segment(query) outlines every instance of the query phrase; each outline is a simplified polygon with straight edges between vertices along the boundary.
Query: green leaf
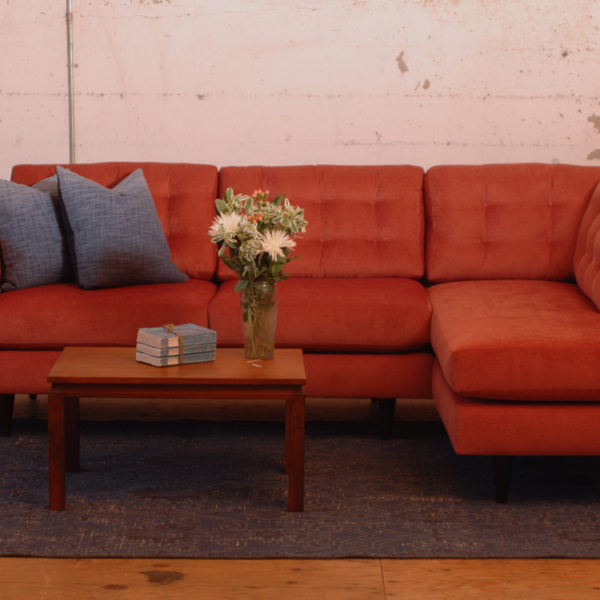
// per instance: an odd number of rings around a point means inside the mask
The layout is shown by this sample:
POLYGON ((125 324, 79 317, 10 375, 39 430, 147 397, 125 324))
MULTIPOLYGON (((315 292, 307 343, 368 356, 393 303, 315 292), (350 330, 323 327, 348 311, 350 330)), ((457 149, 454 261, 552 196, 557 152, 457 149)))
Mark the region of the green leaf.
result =
POLYGON ((271 202, 277 206, 281 206, 285 198, 285 194, 284 196, 283 194, 278 196, 271 202))
POLYGON ((264 275, 268 275, 268 268, 267 266, 263 266, 259 268, 255 268, 255 278, 257 279, 264 275))
POLYGON ((227 204, 226 202, 222 200, 217 198, 215 202, 217 210, 219 213, 223 213, 227 211, 227 204))
POLYGON ((221 256, 221 257, 225 265, 231 269, 239 273, 240 271, 240 266, 236 261, 225 255, 221 256))
POLYGON ((224 200, 228 203, 230 203, 233 197, 233 188, 229 187, 228 187, 224 195, 224 200))
POLYGON ((218 252, 218 256, 221 257, 223 257, 226 250, 226 244, 222 244, 218 252))
POLYGON ((248 286, 249 282, 249 281, 244 279, 240 279, 236 284, 234 290, 236 292, 240 292, 248 286))
POLYGON ((248 197, 247 201, 246 199, 245 207, 244 207, 246 211, 249 211, 252 206, 253 202, 253 201, 252 197, 248 197))

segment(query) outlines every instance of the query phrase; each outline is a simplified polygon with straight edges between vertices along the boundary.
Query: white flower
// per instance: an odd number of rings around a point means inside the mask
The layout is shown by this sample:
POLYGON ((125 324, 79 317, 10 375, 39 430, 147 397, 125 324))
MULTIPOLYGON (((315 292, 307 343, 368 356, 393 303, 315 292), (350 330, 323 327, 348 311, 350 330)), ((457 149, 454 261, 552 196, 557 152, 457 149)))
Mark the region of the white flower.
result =
POLYGON ((208 232, 209 236, 211 237, 212 241, 217 242, 223 240, 229 241, 232 236, 238 231, 238 227, 242 218, 241 216, 236 213, 230 213, 228 214, 221 214, 216 217, 215 218, 208 232))
POLYGON ((279 257, 285 257, 283 250, 285 248, 293 249, 296 244, 285 232, 279 229, 276 229, 272 231, 268 231, 263 234, 262 246, 262 250, 270 255, 271 258, 274 262, 279 257))

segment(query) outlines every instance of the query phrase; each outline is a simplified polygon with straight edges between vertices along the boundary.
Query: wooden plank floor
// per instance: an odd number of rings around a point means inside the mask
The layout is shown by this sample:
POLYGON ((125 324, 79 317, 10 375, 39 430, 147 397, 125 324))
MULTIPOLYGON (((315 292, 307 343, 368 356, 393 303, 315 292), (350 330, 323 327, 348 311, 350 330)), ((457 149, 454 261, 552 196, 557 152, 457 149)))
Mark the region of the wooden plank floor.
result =
MULTIPOLYGON (((0 558, 0 600, 80 600, 129 599, 159 600, 199 598, 203 600, 254 599, 329 599, 476 600, 563 600, 600 599, 600 561, 544 559, 524 560, 388 560, 366 559, 336 560, 286 560, 57 559, 11 558, 0 558)), ((167 405, 147 400, 123 401, 91 400, 82 404, 82 417, 92 419, 161 419, 165 418, 240 419, 281 419, 281 408, 272 403, 245 404, 245 412, 240 414, 240 407, 221 401, 196 403, 173 401, 167 405)), ((376 419, 376 408, 367 400, 343 400, 307 399, 307 419, 376 419)), ((411 420, 429 420, 438 418, 430 401, 415 400, 399 402, 398 417, 411 420)), ((43 395, 35 401, 20 395, 15 402, 15 417, 46 418, 46 399, 43 395)))
POLYGON ((362 559, 317 561, 313 560, 219 560, 61 559, 1 558, 0 563, 0 597, 4 600, 79 600, 132 599, 157 600, 198 598, 203 600, 254 599, 284 599, 403 600, 513 600, 517 599, 538 600, 576 600, 600 598, 600 570, 597 560, 388 560, 362 559))

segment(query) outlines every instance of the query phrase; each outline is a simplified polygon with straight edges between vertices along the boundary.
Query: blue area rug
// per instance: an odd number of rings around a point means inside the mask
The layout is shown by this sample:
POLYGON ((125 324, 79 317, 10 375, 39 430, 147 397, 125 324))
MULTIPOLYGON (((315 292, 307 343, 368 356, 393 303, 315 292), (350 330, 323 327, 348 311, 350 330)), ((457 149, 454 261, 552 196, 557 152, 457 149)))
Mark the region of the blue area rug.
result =
POLYGON ((82 472, 67 475, 67 511, 50 513, 47 508, 47 440, 44 421, 15 420, 13 436, 0 439, 1 476, 0 555, 51 557, 276 558, 401 557, 410 558, 529 557, 600 557, 600 458, 516 458, 508 505, 494 503, 491 458, 456 456, 439 424, 398 424, 395 439, 381 440, 373 424, 308 422, 307 427, 306 460, 306 505, 304 513, 287 513, 287 479, 283 471, 283 425, 278 423, 132 422, 82 422, 82 472))

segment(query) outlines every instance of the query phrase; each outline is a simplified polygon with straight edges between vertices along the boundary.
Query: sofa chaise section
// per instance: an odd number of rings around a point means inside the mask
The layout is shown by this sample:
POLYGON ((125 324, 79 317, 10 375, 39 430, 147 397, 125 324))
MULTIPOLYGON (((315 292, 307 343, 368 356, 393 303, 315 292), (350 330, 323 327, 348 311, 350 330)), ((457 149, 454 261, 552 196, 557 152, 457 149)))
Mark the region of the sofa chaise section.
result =
POLYGON ((427 273, 433 284, 428 291, 432 306, 431 342, 436 358, 432 383, 434 400, 457 454, 494 455, 497 499, 504 502, 507 498, 510 457, 520 455, 600 454, 597 432, 600 424, 600 312, 574 281, 573 256, 582 217, 600 177, 600 169, 562 165, 522 164, 518 165, 436 166, 426 174, 425 193, 427 220, 427 273))

